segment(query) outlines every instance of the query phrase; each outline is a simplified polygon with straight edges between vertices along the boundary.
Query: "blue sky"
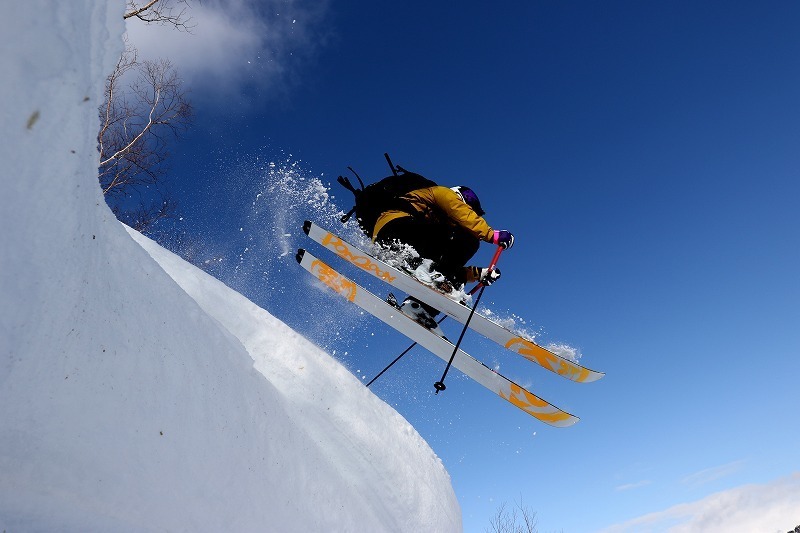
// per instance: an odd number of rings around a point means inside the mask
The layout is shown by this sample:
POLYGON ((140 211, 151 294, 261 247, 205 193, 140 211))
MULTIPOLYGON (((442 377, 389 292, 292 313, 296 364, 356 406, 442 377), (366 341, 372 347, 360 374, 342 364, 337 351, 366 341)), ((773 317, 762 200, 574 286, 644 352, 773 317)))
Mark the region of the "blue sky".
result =
MULTIPOLYGON (((500 258, 503 278, 483 296, 489 309, 537 333, 543 342, 565 343, 580 350, 583 364, 608 373, 601 382, 581 385, 565 381, 471 335, 464 349, 583 420, 571 429, 550 429, 457 375, 445 393, 433 397, 432 383, 442 374, 438 358, 414 351, 372 388, 420 430, 450 471, 468 531, 483 531, 500 503, 520 501, 538 514, 540 531, 594 531, 649 515, 647 526, 658 532, 676 519, 674 505, 697 501, 696 516, 705 516, 704 497, 754 484, 783 487, 800 468, 797 376, 800 371, 800 261, 798 200, 800 196, 800 4, 793 2, 518 2, 495 5, 484 2, 235 2, 221 10, 214 1, 192 7, 198 25, 192 35, 131 27, 133 42, 145 52, 170 56, 189 82, 197 111, 195 127, 174 149, 173 173, 187 231, 202 234, 210 250, 225 258, 221 276, 256 302, 328 350, 357 374, 370 378, 406 346, 404 338, 312 286, 285 250, 308 245, 296 225, 309 215, 332 227, 336 209, 348 210, 351 198, 334 181, 351 164, 366 180, 386 176, 385 151, 398 163, 447 185, 467 184, 479 194, 490 225, 514 231, 517 244, 500 258), (303 205, 317 182, 330 187, 329 203, 303 205)), ((751 494, 754 516, 768 504, 751 494)), ((477 261, 487 261, 493 250, 485 244, 477 261)), ((800 524, 798 513, 782 529, 800 524)))

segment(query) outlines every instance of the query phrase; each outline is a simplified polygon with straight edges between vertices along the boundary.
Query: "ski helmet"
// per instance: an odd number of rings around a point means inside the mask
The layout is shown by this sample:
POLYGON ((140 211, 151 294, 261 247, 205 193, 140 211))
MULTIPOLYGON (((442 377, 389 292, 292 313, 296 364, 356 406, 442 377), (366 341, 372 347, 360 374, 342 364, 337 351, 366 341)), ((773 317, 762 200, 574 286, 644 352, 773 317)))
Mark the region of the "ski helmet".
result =
POLYGON ((456 186, 451 188, 460 198, 463 201, 473 209, 478 216, 483 216, 485 213, 476 194, 469 188, 465 186, 456 186))

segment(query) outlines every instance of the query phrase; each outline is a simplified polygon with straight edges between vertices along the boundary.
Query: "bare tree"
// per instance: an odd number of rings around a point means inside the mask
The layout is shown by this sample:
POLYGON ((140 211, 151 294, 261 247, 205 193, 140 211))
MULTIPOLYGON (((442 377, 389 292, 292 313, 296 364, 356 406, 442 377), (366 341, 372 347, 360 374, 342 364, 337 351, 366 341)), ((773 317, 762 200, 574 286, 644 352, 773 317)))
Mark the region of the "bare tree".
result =
POLYGON ((537 533, 537 523, 535 518, 536 514, 522 504, 521 498, 520 502, 516 504, 514 508, 508 509, 505 503, 500 506, 496 514, 490 521, 490 526, 486 531, 490 533, 537 533))
MULTIPOLYGON (((104 103, 99 108, 101 126, 98 136, 98 149, 100 153, 99 180, 107 202, 117 217, 143 233, 147 233, 158 220, 175 216, 176 204, 163 188, 167 167, 169 141, 178 139, 191 123, 193 113, 177 71, 168 60, 145 61, 139 60, 136 48, 126 40, 124 52, 106 82, 104 103)), ((188 0, 128 0, 123 19, 137 19, 147 24, 171 25, 181 31, 191 31, 191 18, 187 17, 188 0)))
POLYGON ((144 2, 139 2, 135 0, 128 0, 124 19, 136 18, 148 24, 152 23, 159 24, 171 25, 180 30, 187 31, 191 30, 191 18, 187 17, 188 0, 148 0, 144 2))
POLYGON ((138 218, 141 227, 147 227, 159 218, 167 217, 174 209, 174 202, 164 198, 160 185, 167 171, 168 141, 180 138, 191 122, 193 113, 177 73, 168 60, 150 61, 139 61, 135 47, 126 42, 126 49, 106 82, 105 100, 99 109, 101 128, 97 138, 100 155, 99 180, 106 200, 120 219, 138 218), (136 213, 131 212, 131 197, 140 197, 134 204, 136 213), (143 217, 147 212, 152 216, 148 223, 143 217), (148 197, 153 205, 145 204, 148 197))
POLYGON ((107 79, 105 90, 105 102, 100 106, 101 129, 98 135, 98 146, 100 153, 100 182, 105 195, 123 195, 140 186, 155 184, 165 171, 163 164, 168 155, 166 148, 169 137, 180 137, 192 121, 192 109, 187 100, 177 73, 168 60, 150 61, 139 61, 135 48, 128 44, 114 70, 107 79))

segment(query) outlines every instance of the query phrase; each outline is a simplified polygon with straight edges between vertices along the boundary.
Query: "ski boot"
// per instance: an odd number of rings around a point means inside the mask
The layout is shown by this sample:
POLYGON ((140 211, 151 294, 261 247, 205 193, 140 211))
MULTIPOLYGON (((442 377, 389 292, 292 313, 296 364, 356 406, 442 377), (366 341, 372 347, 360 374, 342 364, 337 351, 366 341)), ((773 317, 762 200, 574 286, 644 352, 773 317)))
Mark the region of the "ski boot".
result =
POLYGON ((446 337, 434 317, 440 312, 412 297, 408 297, 401 303, 398 302, 394 294, 390 293, 387 299, 388 303, 399 310, 405 315, 414 320, 425 328, 446 339, 446 337))
POLYGON ((445 337, 444 333, 434 317, 440 312, 412 297, 407 297, 399 307, 400 311, 405 315, 413 319, 422 326, 443 338, 445 337))

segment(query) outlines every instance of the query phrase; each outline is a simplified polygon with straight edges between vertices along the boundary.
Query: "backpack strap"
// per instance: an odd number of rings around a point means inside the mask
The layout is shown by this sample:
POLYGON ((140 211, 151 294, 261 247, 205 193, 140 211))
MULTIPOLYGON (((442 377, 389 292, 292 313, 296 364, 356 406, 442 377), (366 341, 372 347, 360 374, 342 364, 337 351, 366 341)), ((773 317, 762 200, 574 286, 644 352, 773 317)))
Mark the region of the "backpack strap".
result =
POLYGON ((394 165, 390 158, 389 153, 384 153, 385 158, 389 166, 392 171, 394 176, 399 176, 398 172, 403 174, 407 174, 410 172, 405 169, 399 165, 394 165))
POLYGON ((355 211, 356 207, 354 205, 346 214, 341 217, 340 216, 340 221, 344 224, 350 219, 355 211))
MULTIPOLYGON (((337 179, 337 182, 353 193, 354 197, 357 198, 365 186, 359 175, 350 167, 347 168, 355 175, 358 180, 361 188, 356 190, 348 178, 340 175, 337 179)), ((345 215, 340 218, 341 223, 346 223, 351 217, 356 209, 355 204, 345 215)))
MULTIPOLYGON (((337 179, 337 182, 343 186, 355 195, 359 192, 358 190, 354 188, 349 179, 345 177, 340 175, 337 179)), ((363 188, 363 183, 362 185, 362 190, 363 188)))
POLYGON ((400 169, 400 167, 395 167, 391 160, 389 155, 388 153, 384 153, 385 158, 394 176, 398 176, 398 169, 400 169))

